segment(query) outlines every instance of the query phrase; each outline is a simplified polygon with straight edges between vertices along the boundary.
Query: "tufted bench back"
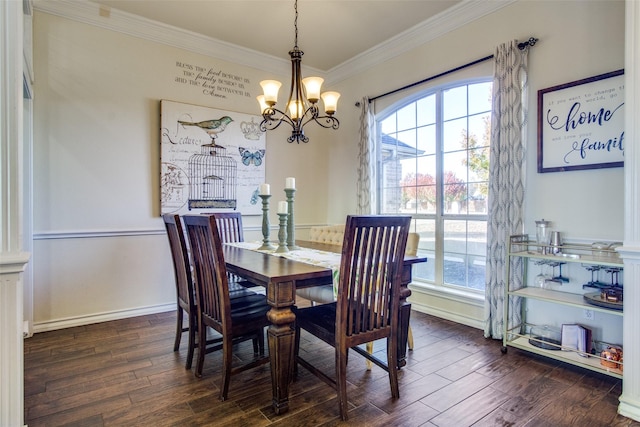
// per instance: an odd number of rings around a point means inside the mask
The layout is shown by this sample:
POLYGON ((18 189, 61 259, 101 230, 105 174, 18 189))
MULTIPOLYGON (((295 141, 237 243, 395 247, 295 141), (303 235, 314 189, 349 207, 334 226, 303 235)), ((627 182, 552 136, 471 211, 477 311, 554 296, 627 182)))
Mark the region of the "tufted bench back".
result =
POLYGON ((343 224, 341 225, 315 226, 310 227, 309 236, 310 241, 340 246, 343 244, 345 225, 343 224))
MULTIPOLYGON (((340 246, 343 244, 345 225, 330 225, 326 226, 311 226, 309 233, 309 239, 311 241, 340 246)), ((420 237, 418 233, 409 233, 406 250, 406 255, 417 255, 419 241, 420 237)))
MULTIPOLYGON (((342 246, 344 238, 345 224, 341 225, 312 226, 309 231, 309 240, 311 241, 339 246, 342 246)), ((296 290, 297 295, 307 299, 314 303, 324 304, 333 302, 335 297, 334 292, 333 285, 321 286, 304 288, 296 290)), ((420 237, 418 233, 409 233, 405 254, 409 255, 416 255, 420 237)))

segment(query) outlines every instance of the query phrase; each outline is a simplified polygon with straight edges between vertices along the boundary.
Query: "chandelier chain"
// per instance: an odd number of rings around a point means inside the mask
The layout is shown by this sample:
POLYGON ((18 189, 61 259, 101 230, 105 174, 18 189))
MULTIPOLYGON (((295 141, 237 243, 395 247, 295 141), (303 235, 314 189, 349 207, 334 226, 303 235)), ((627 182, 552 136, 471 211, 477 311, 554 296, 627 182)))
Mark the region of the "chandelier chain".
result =
POLYGON ((295 48, 298 48, 298 28, 297 24, 298 20, 298 15, 297 0, 296 0, 294 4, 295 16, 294 22, 295 34, 295 44, 294 42, 295 48))

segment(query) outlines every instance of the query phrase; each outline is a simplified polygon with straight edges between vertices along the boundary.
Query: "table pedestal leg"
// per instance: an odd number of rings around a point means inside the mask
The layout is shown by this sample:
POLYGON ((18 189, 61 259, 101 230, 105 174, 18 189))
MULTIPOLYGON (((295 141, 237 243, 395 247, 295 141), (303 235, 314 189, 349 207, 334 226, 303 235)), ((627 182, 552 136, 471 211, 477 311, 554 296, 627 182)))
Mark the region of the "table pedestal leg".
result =
POLYGON ((397 349, 398 359, 398 368, 403 368, 406 364, 406 354, 408 335, 408 329, 409 325, 411 308, 411 304, 406 302, 401 303, 399 315, 400 317, 398 327, 399 328, 398 335, 397 349))
POLYGON ((294 360, 294 349, 295 331, 294 326, 295 316, 291 309, 293 295, 288 296, 290 287, 285 284, 275 285, 269 284, 267 291, 267 300, 272 307, 267 316, 271 324, 268 328, 267 334, 270 357, 270 364, 272 384, 272 403, 275 414, 279 415, 287 412, 289 408, 289 387, 294 360))

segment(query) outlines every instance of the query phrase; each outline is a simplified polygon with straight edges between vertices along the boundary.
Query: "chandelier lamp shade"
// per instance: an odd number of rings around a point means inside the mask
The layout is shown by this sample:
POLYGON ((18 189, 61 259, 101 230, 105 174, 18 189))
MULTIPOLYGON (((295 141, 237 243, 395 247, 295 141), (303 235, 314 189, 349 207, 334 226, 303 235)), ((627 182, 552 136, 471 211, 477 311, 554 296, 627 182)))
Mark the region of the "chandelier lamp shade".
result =
POLYGON ((281 110, 276 108, 278 92, 282 84, 275 80, 264 80, 260 82, 264 94, 257 96, 263 119, 259 127, 263 132, 277 128, 283 123, 288 123, 292 128, 292 135, 286 140, 290 143, 302 141, 306 143, 310 140, 304 133, 303 127, 310 122, 314 122, 325 128, 339 129, 339 121, 334 115, 337 108, 337 101, 340 96, 339 92, 325 92, 321 94, 321 87, 324 81, 321 77, 312 77, 302 78, 301 67, 303 52, 298 46, 298 30, 297 25, 298 13, 296 0, 294 5, 295 13, 294 27, 295 31, 295 43, 293 48, 289 53, 291 60, 291 83, 289 96, 285 108, 281 110), (320 114, 319 102, 321 98, 324 105, 324 115, 320 114))

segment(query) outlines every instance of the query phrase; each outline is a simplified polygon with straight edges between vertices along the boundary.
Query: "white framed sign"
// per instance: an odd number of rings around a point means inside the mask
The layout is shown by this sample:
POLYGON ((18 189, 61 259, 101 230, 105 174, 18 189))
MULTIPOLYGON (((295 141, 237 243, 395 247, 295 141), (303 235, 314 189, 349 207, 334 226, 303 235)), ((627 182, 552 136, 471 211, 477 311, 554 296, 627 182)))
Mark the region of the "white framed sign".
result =
POLYGON ((622 167, 624 163, 624 69, 544 89, 538 91, 538 173, 604 168, 622 167))

